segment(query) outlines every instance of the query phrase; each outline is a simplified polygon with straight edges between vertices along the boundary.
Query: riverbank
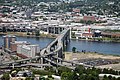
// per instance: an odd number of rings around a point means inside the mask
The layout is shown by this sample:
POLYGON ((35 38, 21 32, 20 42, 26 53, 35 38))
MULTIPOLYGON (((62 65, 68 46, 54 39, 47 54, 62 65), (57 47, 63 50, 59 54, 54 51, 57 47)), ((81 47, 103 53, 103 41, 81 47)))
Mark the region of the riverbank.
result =
POLYGON ((65 52, 65 60, 71 61, 71 60, 79 63, 83 63, 89 65, 95 66, 97 68, 103 68, 101 69, 105 68, 117 70, 120 70, 120 56, 116 55, 101 54, 99 53, 89 52, 83 53, 81 52, 79 53, 65 52))
POLYGON ((37 38, 41 37, 45 38, 43 37, 52 38, 56 38, 57 36, 58 35, 50 34, 41 34, 38 36, 30 34, 28 36, 27 32, 5 32, 7 33, 0 32, 0 35, 12 35, 24 37, 39 37, 37 38))
POLYGON ((92 52, 85 52, 87 53, 80 52, 76 53, 70 52, 65 52, 65 60, 74 60, 87 59, 99 59, 97 58, 106 59, 112 59, 110 60, 120 59, 120 55, 114 55, 104 54, 92 52))
POLYGON ((81 39, 71 38, 73 40, 79 40, 84 41, 97 42, 111 42, 120 43, 120 39, 118 38, 109 38, 105 37, 103 38, 90 38, 92 39, 85 38, 81 39))

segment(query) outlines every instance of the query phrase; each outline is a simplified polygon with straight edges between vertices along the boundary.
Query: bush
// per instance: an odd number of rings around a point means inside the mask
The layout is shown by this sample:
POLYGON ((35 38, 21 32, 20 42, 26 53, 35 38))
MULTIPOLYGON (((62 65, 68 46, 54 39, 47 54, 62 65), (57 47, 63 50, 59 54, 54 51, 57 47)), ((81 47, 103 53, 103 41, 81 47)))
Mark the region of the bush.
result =
POLYGON ((9 80, 10 78, 9 73, 4 73, 1 79, 2 80, 9 80))
POLYGON ((30 35, 29 31, 28 33, 27 31, 27 35, 30 35))
POLYGON ((36 36, 40 36, 40 35, 39 31, 36 31, 35 34, 36 36))
POLYGON ((32 69, 33 74, 46 75, 51 75, 53 73, 43 70, 38 70, 32 69))
POLYGON ((72 50, 73 53, 77 52, 76 51, 76 47, 73 47, 72 50))

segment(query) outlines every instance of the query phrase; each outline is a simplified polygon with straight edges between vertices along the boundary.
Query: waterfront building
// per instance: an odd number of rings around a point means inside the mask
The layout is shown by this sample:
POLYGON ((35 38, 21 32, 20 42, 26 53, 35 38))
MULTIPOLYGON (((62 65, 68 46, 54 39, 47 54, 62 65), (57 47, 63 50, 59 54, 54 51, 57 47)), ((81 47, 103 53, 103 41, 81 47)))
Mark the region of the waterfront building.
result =
POLYGON ((100 37, 101 35, 101 31, 97 30, 94 32, 94 37, 100 37))
POLYGON ((38 45, 18 45, 17 48, 17 55, 23 58, 31 57, 35 57, 38 52, 39 54, 40 50, 40 49, 38 45))
POLYGON ((3 35, 4 43, 4 48, 10 49, 8 48, 10 48, 10 44, 11 42, 15 42, 16 40, 16 36, 8 35, 4 36, 3 35))
POLYGON ((10 48, 12 52, 16 52, 17 50, 17 46, 20 45, 27 45, 31 44, 26 41, 14 41, 16 42, 11 42, 10 44, 10 48))
POLYGON ((120 38, 120 33, 113 33, 107 32, 103 32, 102 31, 101 36, 106 37, 113 38, 111 37, 116 38, 120 38))

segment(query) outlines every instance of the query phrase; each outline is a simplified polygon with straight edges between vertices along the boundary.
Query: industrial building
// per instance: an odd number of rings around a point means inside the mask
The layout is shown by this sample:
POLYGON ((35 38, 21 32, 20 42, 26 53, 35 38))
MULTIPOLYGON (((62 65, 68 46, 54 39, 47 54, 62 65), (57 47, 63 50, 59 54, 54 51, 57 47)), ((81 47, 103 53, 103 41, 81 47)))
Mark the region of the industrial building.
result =
POLYGON ((10 49, 12 52, 16 52, 17 50, 17 46, 20 45, 27 45, 31 44, 26 41, 14 41, 16 42, 11 42, 10 45, 10 49))
POLYGON ((8 35, 4 36, 3 35, 4 43, 4 48, 10 49, 8 48, 10 48, 10 44, 11 42, 15 42, 16 38, 16 36, 8 35))
POLYGON ((17 45, 17 55, 23 58, 31 57, 35 57, 37 53, 41 52, 40 51, 40 49, 38 45, 17 45))

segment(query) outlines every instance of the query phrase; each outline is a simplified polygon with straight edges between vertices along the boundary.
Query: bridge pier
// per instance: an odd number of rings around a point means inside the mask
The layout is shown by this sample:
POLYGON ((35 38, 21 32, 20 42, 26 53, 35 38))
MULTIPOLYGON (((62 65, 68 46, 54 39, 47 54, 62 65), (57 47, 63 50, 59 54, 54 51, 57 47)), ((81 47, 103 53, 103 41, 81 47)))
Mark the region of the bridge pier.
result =
POLYGON ((53 44, 55 45, 51 46, 50 51, 51 52, 57 49, 57 44, 53 44))
POLYGON ((42 56, 40 59, 40 64, 43 64, 44 62, 42 56))
POLYGON ((67 47, 70 42, 70 38, 68 34, 67 36, 64 37, 63 42, 63 51, 66 51, 67 47))
POLYGON ((14 69, 14 65, 15 66, 13 62, 12 64, 12 69, 14 69))

